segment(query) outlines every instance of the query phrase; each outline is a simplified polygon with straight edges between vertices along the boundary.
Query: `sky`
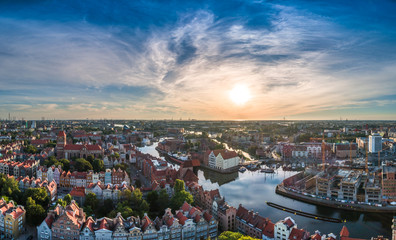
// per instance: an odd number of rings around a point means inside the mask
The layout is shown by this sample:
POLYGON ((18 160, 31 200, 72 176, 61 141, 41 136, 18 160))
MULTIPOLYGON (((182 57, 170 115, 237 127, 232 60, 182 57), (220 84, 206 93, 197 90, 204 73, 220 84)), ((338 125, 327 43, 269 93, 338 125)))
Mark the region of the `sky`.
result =
POLYGON ((227 0, 199 1, 77 0, 60 1, 30 0, 1 0, 0 5, 0 119, 8 118, 9 113, 19 119, 135 119, 194 119, 209 120, 232 119, 303 119, 396 120, 396 23, 396 1, 386 0, 323 0, 241 1, 227 0))

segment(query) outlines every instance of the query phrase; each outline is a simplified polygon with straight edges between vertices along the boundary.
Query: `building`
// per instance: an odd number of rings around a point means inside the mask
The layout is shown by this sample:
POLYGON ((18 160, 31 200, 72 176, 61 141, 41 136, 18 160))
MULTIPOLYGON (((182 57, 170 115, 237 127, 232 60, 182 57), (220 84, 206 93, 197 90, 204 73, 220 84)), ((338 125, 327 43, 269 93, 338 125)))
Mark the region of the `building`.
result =
POLYGON ((215 199, 217 200, 213 201, 212 209, 212 213, 216 220, 218 221, 220 230, 223 231, 235 231, 235 222, 237 210, 232 206, 231 206, 226 202, 225 202, 224 198, 217 198, 215 199))
POLYGON ((205 155, 207 155, 204 157, 208 160, 207 161, 208 166, 214 169, 224 170, 237 167, 240 163, 240 159, 238 155, 235 151, 231 151, 226 149, 221 149, 223 150, 208 150, 205 155))
POLYGON ((382 166, 382 192, 383 200, 389 202, 395 202, 396 200, 396 177, 395 179, 396 173, 396 167, 394 166, 382 166))
MULTIPOLYGON (((237 231, 245 235, 251 236, 252 237, 261 239, 265 230, 267 225, 271 225, 271 221, 267 218, 265 218, 252 211, 249 211, 240 204, 237 211, 236 216, 236 225, 235 227, 237 231)), ((266 232, 271 232, 268 228, 266 232)))
POLYGON ((378 134, 373 134, 369 136, 369 152, 372 153, 376 153, 382 150, 382 136, 378 134))
POLYGON ((277 222, 274 227, 274 239, 277 240, 288 240, 291 233, 294 228, 297 228, 297 225, 293 219, 289 217, 284 218, 286 219, 277 222))
POLYGON ((364 186, 365 194, 365 202, 370 203, 381 203, 382 201, 382 194, 381 177, 374 175, 369 175, 366 181, 364 186))
POLYGON ((186 203, 173 215, 171 209, 166 209, 162 218, 158 217, 153 221, 145 214, 143 218, 131 216, 126 219, 122 217, 119 212, 114 219, 105 217, 95 220, 91 217, 85 218, 85 214, 81 208, 78 208, 73 200, 72 203, 64 208, 58 204, 54 210, 49 211, 47 217, 37 229, 38 240, 59 239, 104 240, 114 239, 125 240, 140 240, 144 239, 157 240, 163 240, 167 239, 172 240, 182 240, 209 239, 207 238, 216 239, 218 234, 218 223, 208 211, 203 211, 186 203))
POLYGON ((74 157, 77 158, 84 158, 86 159, 88 155, 92 155, 96 158, 100 156, 103 156, 104 152, 101 146, 100 145, 82 144, 67 144, 67 140, 65 131, 60 131, 57 137, 57 143, 56 147, 57 157, 59 159, 61 158, 70 159, 74 157))
POLYGON ((334 144, 334 148, 333 148, 336 155, 336 157, 341 158, 351 158, 349 157, 355 158, 357 155, 357 148, 358 150, 357 144, 334 144))
POLYGON ((2 173, 6 175, 11 175, 17 178, 21 176, 23 177, 28 176, 32 177, 36 176, 36 172, 40 161, 38 160, 28 159, 30 160, 20 161, 22 162, 16 161, 4 160, 0 160, 0 173, 2 173))
POLYGON ((0 232, 7 238, 13 239, 17 239, 25 229, 26 213, 24 207, 19 205, 15 206, 13 200, 7 203, 4 199, 0 199, 0 232))
POLYGON ((80 234, 80 230, 85 222, 86 218, 82 208, 79 208, 74 199, 70 204, 64 208, 58 205, 56 208, 57 214, 56 218, 52 224, 51 230, 52 238, 53 240, 60 239, 65 239, 70 240, 79 239, 80 234))
POLYGON ((308 154, 307 146, 303 146, 299 145, 297 147, 296 145, 292 151, 292 157, 297 158, 303 158, 301 157, 307 158, 309 153, 308 154))

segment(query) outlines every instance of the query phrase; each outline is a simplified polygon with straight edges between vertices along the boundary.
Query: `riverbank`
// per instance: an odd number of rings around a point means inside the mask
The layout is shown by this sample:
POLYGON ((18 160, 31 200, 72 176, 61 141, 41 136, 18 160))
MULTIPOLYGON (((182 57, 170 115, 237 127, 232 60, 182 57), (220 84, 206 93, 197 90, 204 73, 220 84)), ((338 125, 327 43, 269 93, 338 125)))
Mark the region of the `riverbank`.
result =
POLYGON ((314 198, 310 196, 306 196, 301 194, 290 191, 285 188, 279 183, 276 188, 275 192, 280 195, 288 197, 297 200, 308 203, 332 208, 337 209, 347 210, 348 211, 376 213, 389 213, 396 214, 396 206, 392 206, 380 207, 367 205, 357 204, 346 203, 338 202, 330 200, 314 198))

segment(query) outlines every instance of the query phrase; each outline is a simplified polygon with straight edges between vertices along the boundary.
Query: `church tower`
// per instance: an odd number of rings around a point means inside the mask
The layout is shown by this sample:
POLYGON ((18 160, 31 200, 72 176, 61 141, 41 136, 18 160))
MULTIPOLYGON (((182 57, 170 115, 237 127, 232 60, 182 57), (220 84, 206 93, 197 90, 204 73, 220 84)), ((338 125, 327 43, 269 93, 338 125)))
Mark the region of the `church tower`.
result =
POLYGON ((64 148, 66 145, 66 135, 64 131, 60 131, 57 137, 57 143, 56 148, 57 158, 59 159, 64 158, 64 148))

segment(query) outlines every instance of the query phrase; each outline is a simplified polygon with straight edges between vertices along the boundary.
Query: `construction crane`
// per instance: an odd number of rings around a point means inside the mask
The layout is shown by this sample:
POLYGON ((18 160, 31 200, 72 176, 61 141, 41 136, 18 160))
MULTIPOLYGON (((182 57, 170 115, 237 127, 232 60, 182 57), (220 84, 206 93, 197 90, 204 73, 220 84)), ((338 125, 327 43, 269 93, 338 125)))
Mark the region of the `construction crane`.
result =
POLYGON ((366 150, 366 156, 365 167, 365 171, 367 175, 368 173, 368 138, 366 138, 366 143, 367 143, 365 148, 366 150))
POLYGON ((380 153, 385 150, 389 148, 390 148, 390 146, 386 146, 386 147, 382 149, 379 151, 378 152, 378 166, 379 168, 381 164, 380 157, 380 153))

